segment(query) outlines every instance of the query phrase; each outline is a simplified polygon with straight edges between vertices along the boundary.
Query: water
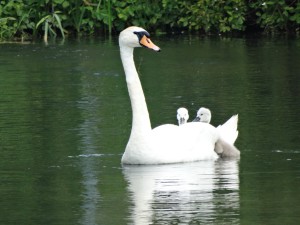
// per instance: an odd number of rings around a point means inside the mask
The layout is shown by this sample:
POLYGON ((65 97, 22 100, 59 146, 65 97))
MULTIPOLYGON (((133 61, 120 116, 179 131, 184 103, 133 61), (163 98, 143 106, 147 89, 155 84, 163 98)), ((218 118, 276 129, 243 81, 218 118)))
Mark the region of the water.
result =
POLYGON ((222 124, 233 114, 239 113, 239 135, 236 145, 241 151, 241 161, 197 162, 193 163, 155 166, 140 166, 124 167, 119 163, 131 130, 131 110, 116 39, 110 40, 69 41, 63 44, 57 43, 46 46, 41 43, 24 45, 18 44, 0 44, 0 208, 0 224, 56 224, 117 224, 298 224, 300 220, 299 192, 300 178, 300 121, 298 117, 300 113, 299 99, 300 95, 300 40, 293 38, 233 38, 184 36, 186 37, 153 37, 153 41, 163 49, 159 54, 139 48, 135 53, 136 64, 140 74, 153 126, 165 123, 176 123, 176 109, 182 106, 188 107, 192 120, 201 105, 212 110, 212 125, 222 124))

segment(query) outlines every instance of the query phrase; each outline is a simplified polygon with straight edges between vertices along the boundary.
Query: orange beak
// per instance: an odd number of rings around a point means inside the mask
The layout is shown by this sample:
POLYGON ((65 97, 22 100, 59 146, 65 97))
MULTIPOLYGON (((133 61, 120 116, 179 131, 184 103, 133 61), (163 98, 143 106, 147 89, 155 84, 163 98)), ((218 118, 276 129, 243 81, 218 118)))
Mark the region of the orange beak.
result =
POLYGON ((144 35, 140 40, 140 44, 143 46, 158 52, 160 51, 160 48, 153 43, 150 39, 151 38, 149 38, 144 35))

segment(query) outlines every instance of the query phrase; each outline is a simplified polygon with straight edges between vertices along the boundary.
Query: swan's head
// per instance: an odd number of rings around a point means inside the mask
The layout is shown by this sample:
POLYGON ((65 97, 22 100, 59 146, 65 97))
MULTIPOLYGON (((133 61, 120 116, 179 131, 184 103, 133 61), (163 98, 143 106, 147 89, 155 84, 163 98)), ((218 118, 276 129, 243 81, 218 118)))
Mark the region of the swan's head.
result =
POLYGON ((196 118, 192 121, 195 122, 199 122, 210 123, 211 119, 211 111, 209 109, 202 107, 198 110, 196 118))
POLYGON ((184 124, 188 122, 187 121, 189 118, 188 110, 187 109, 182 107, 183 108, 179 108, 177 111, 177 118, 179 126, 184 124))
POLYGON ((132 48, 139 47, 145 47, 153 50, 159 52, 160 50, 161 49, 157 46, 150 40, 150 36, 148 32, 142 28, 134 26, 131 26, 122 31, 119 36, 119 43, 120 47, 128 47, 132 48))

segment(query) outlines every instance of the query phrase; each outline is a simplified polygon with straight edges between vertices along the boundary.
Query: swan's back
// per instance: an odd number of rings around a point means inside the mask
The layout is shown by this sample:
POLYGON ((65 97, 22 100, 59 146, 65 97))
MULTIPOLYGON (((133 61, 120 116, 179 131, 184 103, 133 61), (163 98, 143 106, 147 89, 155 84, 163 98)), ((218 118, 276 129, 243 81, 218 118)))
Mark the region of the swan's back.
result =
POLYGON ((218 131, 212 125, 203 123, 187 123, 180 126, 177 126, 169 124, 160 126, 152 130, 153 143, 156 143, 154 148, 161 153, 164 152, 164 160, 170 162, 186 162, 204 160, 210 160, 218 158, 216 153, 214 151, 215 142, 218 140, 219 136, 218 131))
POLYGON ((222 125, 219 125, 217 128, 220 133, 220 137, 228 143, 233 145, 235 142, 238 136, 238 132, 237 128, 238 124, 238 115, 234 115, 227 121, 222 125))
POLYGON ((146 139, 143 140, 143 146, 136 143, 133 145, 128 145, 122 158, 122 163, 127 164, 162 164, 169 163, 188 162, 206 160, 214 160, 218 158, 217 154, 214 150, 216 141, 219 139, 219 133, 216 128, 209 124, 205 123, 187 123, 180 126, 169 124, 162 125, 150 131, 146 139))

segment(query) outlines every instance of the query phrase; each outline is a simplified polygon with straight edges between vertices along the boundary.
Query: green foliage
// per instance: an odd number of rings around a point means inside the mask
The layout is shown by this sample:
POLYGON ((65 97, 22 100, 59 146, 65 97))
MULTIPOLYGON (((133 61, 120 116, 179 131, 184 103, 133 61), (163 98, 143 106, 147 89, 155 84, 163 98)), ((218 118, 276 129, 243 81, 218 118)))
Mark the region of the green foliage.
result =
POLYGON ((65 38, 64 34, 64 30, 62 26, 60 17, 59 16, 60 11, 56 11, 44 17, 37 23, 36 28, 37 28, 42 24, 44 24, 44 41, 47 42, 48 40, 48 34, 50 33, 51 35, 56 37, 57 35, 56 31, 54 30, 57 28, 59 29, 63 38, 65 38))
POLYGON ((29 30, 34 28, 34 24, 30 19, 30 15, 32 11, 30 8, 26 9, 25 10, 25 5, 23 1, 21 0, 12 0, 10 1, 0 1, 0 40, 3 39, 10 39, 17 35, 23 37, 25 34, 26 30, 29 30))
POLYGON ((257 18, 256 21, 261 27, 272 31, 285 30, 294 29, 298 29, 300 24, 300 2, 298 1, 273 0, 264 1, 254 1, 249 4, 250 8, 255 9, 257 18))
POLYGON ((14 26, 9 25, 14 23, 12 22, 16 20, 14 17, 6 17, 4 18, 0 18, 0 40, 3 39, 11 38, 16 32, 16 29, 14 29, 14 26))
POLYGON ((193 31, 223 33, 235 31, 244 31, 247 27, 262 28, 266 31, 299 31, 300 19, 300 0, 260 0, 256 1, 252 0, 145 0, 130 0, 126 1, 116 0, 12 0, 0 0, 0 39, 24 38, 56 36, 57 35, 64 38, 65 34, 80 35, 89 35, 100 32, 104 32, 110 34, 117 32, 130 25, 136 25, 146 27, 151 30, 162 31, 180 31, 184 30, 193 31))
POLYGON ((203 29, 207 32, 213 31, 220 32, 228 32, 234 30, 244 30, 245 26, 244 22, 245 20, 246 8, 243 0, 234 0, 230 1, 222 0, 199 0, 195 3, 191 4, 188 3, 185 5, 184 16, 179 19, 179 23, 184 27, 186 27, 190 30, 199 30, 203 29))
POLYGON ((132 25, 156 28, 158 24, 160 24, 163 19, 162 16, 163 11, 161 7, 161 1, 157 0, 150 1, 148 0, 133 0, 129 1, 115 1, 115 12, 118 19, 114 23, 118 30, 122 29, 127 26, 132 25))

